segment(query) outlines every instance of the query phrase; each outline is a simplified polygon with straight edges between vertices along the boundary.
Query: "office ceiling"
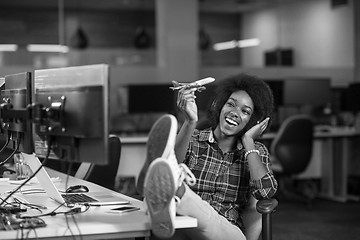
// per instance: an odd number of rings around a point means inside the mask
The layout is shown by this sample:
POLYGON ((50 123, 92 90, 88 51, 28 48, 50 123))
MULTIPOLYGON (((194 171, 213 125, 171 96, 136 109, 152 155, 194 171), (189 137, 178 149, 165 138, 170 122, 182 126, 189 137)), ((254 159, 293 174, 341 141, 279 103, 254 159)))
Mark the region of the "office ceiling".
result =
MULTIPOLYGON (((12 7, 21 8, 57 8, 62 1, 66 8, 87 9, 119 10, 134 9, 154 9, 155 3, 156 0, 0 0, 0 8, 14 8, 12 7)), ((295 0, 199 0, 199 7, 201 11, 224 12, 237 12, 248 11, 270 5, 278 4, 282 2, 291 1, 295 0)))

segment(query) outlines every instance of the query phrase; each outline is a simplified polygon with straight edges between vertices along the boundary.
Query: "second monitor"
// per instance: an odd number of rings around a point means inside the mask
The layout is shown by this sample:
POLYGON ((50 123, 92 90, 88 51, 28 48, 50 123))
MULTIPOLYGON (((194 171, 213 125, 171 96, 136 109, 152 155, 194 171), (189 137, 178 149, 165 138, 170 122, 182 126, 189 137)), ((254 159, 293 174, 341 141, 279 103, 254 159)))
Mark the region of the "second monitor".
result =
POLYGON ((46 156, 49 144, 51 141, 51 147, 50 158, 71 162, 89 162, 101 165, 108 164, 109 109, 109 69, 108 65, 103 64, 93 65, 37 70, 34 71, 34 92, 32 108, 32 120, 34 124, 34 147, 36 155, 40 157, 46 156))

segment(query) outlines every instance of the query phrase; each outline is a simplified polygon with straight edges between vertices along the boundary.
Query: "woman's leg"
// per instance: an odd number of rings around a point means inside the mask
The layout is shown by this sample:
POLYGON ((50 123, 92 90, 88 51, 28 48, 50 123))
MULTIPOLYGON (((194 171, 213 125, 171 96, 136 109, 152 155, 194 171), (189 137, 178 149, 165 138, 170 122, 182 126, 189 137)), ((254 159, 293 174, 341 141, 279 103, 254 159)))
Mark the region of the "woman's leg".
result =
POLYGON ((185 230, 187 236, 192 239, 221 240, 230 240, 234 239, 239 240, 246 239, 244 235, 240 229, 235 225, 231 223, 224 217, 217 213, 210 204, 204 201, 185 184, 185 192, 181 199, 180 203, 177 204, 176 210, 177 214, 189 216, 196 218, 198 222, 198 228, 180 229, 176 230, 174 238, 176 239, 177 231, 183 235, 185 230))

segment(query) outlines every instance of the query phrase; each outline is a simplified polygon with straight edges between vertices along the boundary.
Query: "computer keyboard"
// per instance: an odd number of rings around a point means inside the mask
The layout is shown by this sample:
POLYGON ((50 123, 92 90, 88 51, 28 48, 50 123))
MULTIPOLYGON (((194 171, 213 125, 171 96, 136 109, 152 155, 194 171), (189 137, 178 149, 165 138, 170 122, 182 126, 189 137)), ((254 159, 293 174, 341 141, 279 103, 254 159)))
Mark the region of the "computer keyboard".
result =
POLYGON ((92 202, 97 202, 97 200, 85 194, 81 193, 73 193, 69 194, 62 194, 62 196, 67 204, 83 203, 92 202))

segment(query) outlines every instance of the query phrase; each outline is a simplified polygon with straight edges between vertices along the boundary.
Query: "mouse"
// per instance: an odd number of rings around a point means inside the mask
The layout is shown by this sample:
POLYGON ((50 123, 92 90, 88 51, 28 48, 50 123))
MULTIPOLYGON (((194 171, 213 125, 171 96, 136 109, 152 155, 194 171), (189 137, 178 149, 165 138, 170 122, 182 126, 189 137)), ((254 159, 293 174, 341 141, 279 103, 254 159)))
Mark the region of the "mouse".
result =
POLYGON ((75 186, 71 186, 67 188, 66 193, 80 193, 89 192, 89 190, 87 186, 83 185, 73 185, 75 186))
POLYGON ((319 132, 328 133, 326 132, 331 132, 332 128, 331 126, 327 125, 319 125, 315 127, 315 131, 319 132))

